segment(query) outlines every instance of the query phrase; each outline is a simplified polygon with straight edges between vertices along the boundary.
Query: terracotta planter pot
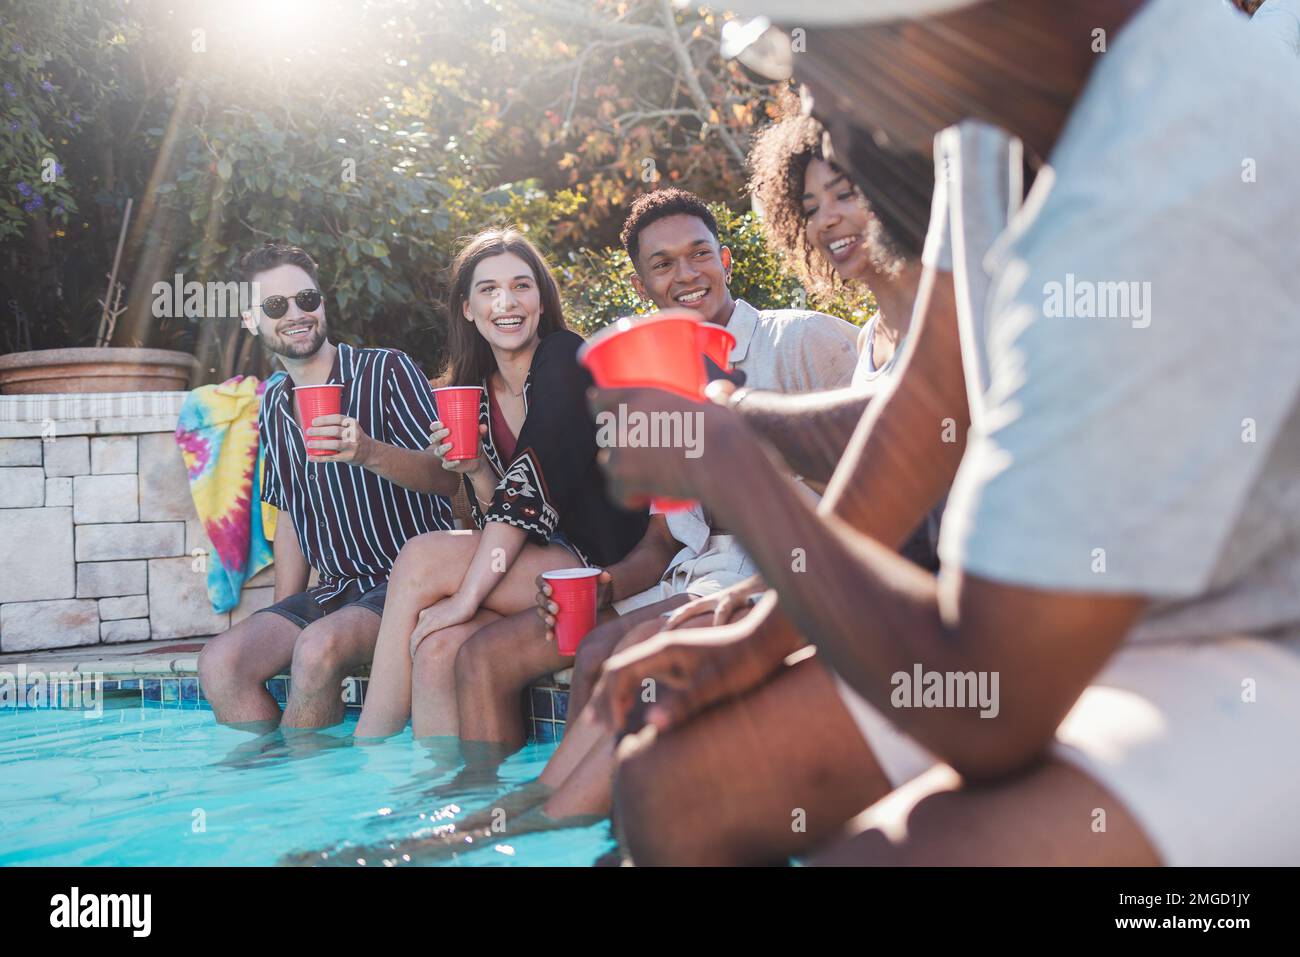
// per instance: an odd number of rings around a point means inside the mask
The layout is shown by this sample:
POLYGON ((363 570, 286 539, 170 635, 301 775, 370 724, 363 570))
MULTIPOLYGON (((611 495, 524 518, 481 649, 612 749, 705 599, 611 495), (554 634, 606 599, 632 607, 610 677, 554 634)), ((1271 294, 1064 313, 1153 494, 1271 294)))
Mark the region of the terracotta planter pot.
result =
POLYGON ((191 373, 198 363, 189 353, 168 350, 135 348, 65 348, 33 351, 0 356, 0 394, 71 394, 149 391, 184 391, 188 389, 191 373))

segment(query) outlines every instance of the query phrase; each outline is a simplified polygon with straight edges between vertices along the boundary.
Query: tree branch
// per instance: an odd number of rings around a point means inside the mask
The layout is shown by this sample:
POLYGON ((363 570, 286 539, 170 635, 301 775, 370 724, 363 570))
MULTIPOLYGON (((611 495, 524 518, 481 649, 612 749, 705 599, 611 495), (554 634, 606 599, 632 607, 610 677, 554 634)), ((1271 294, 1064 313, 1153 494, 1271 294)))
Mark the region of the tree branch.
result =
POLYGON ((703 123, 707 123, 707 117, 703 116, 695 109, 652 109, 626 113, 614 118, 613 123, 619 127, 640 122, 644 120, 680 116, 696 117, 703 123))
POLYGON ((643 40, 662 43, 662 33, 657 27, 640 24, 632 24, 615 21, 599 21, 594 18, 590 9, 582 8, 562 0, 548 0, 544 3, 527 0, 516 0, 517 5, 524 10, 541 18, 581 26, 607 38, 629 40, 643 40))
MULTIPOLYGON (((700 84, 689 52, 679 36, 671 0, 659 0, 659 7, 669 45, 682 69, 683 79, 691 98, 701 113, 708 117, 712 107, 700 84)), ((746 163, 746 156, 724 125, 720 121, 714 128, 725 147, 743 170, 746 163)))

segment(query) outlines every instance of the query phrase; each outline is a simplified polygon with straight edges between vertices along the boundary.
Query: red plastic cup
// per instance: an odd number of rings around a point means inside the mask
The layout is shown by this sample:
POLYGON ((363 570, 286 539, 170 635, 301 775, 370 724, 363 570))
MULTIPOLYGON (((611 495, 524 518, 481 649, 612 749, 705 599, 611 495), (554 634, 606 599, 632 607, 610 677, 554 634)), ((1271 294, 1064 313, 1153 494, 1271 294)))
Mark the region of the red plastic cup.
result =
MULTIPOLYGON (((664 311, 650 316, 621 318, 589 340, 578 352, 579 359, 589 370, 600 387, 662 389, 695 401, 702 401, 707 378, 700 342, 702 325, 695 313, 687 310, 664 311)), ((651 501, 656 510, 667 513, 687 510, 695 505, 692 501, 657 497, 651 501)))
MULTIPOLYGON (((294 392, 298 407, 300 423, 304 431, 304 445, 309 440, 306 431, 317 417, 341 414, 341 398, 344 386, 340 384, 323 384, 318 385, 294 387, 294 392)), ((332 454, 332 450, 307 447, 307 454, 312 457, 332 454)))
POLYGON ((596 621, 598 578, 602 570, 598 568, 570 568, 543 573, 542 577, 549 585, 552 591, 551 600, 559 607, 555 617, 555 632, 558 652, 563 656, 575 656, 580 641, 595 627, 596 621))
POLYGON ((482 389, 476 386, 451 386, 434 390, 439 419, 451 432, 446 441, 451 442, 452 448, 445 457, 448 461, 461 461, 477 458, 479 454, 479 417, 482 389))
POLYGON ((596 383, 603 387, 647 387, 663 389, 697 401, 701 398, 706 376, 699 345, 700 323, 693 313, 681 310, 658 313, 652 316, 621 318, 592 338, 579 352, 579 359, 591 372, 596 383))
POLYGON ((735 336, 724 327, 716 324, 700 322, 698 326, 697 339, 699 350, 725 372, 731 372, 730 354, 736 343, 735 336))

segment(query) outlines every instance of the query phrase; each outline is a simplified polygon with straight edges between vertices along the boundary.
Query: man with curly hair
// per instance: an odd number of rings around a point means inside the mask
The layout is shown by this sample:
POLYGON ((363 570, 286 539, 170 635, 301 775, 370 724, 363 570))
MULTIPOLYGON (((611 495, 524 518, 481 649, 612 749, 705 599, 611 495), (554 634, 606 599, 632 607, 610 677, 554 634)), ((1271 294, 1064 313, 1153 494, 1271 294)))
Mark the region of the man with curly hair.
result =
POLYGON ((731 357, 732 364, 744 371, 749 386, 790 393, 832 388, 848 384, 856 362, 856 329, 841 319, 808 309, 759 310, 733 297, 729 288, 732 269, 731 249, 722 244, 715 218, 702 198, 679 188, 664 188, 640 195, 631 206, 619 237, 636 270, 631 280, 638 294, 661 310, 685 309, 699 314, 704 321, 727 327, 737 339, 731 357))

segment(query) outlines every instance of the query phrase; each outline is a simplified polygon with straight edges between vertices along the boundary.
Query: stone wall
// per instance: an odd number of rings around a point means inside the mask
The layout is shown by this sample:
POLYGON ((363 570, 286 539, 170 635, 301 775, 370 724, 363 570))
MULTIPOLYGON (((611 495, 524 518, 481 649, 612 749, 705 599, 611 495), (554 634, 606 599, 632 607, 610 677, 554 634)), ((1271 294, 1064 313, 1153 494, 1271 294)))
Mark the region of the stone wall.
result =
POLYGON ((184 392, 0 397, 0 652, 215 635, 273 600, 271 569, 265 570, 246 585, 240 604, 232 613, 214 613, 206 594, 206 569, 212 548, 194 509, 182 460, 173 436, 184 392))

